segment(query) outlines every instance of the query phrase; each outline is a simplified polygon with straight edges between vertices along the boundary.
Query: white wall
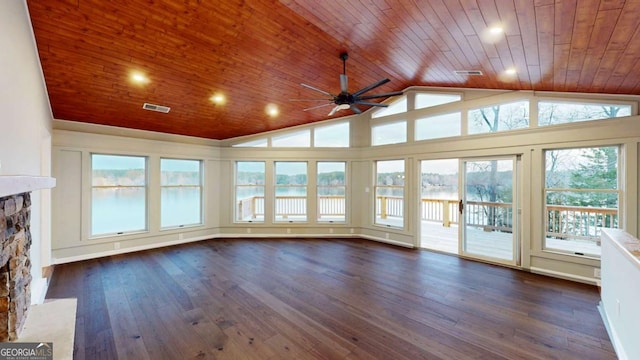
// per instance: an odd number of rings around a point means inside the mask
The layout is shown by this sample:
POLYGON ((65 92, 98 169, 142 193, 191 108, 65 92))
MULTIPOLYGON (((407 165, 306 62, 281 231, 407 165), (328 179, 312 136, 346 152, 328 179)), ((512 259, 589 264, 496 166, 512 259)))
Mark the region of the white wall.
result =
MULTIPOLYGON (((520 160, 521 219, 520 236, 522 269, 595 284, 594 269, 600 266, 599 258, 543 249, 544 227, 544 151, 551 148, 622 145, 620 176, 624 177, 623 197, 620 201, 623 228, 631 234, 637 234, 638 208, 638 147, 640 143, 640 117, 636 115, 628 117, 539 127, 534 125, 525 129, 423 141, 413 141, 413 126, 408 126, 407 143, 369 147, 370 124, 407 119, 409 124, 420 117, 458 110, 466 117, 466 110, 514 100, 527 99, 534 105, 538 99, 552 97, 557 100, 608 101, 632 104, 632 114, 637 114, 638 96, 616 96, 600 94, 540 94, 529 91, 503 92, 470 89, 458 90, 465 95, 463 101, 370 120, 369 113, 350 117, 352 147, 328 149, 314 148, 252 148, 230 147, 234 140, 202 145, 186 144, 180 137, 153 139, 154 134, 119 129, 117 133, 103 126, 85 124, 81 127, 64 121, 54 121, 54 176, 58 177, 58 186, 54 193, 60 198, 53 201, 57 216, 76 214, 66 218, 54 219, 54 257, 60 262, 138 249, 147 246, 158 246, 210 237, 286 237, 357 236, 407 247, 417 247, 421 236, 418 203, 419 194, 420 160, 488 156, 517 156, 520 160), (178 239, 177 232, 149 230, 151 232, 96 239, 90 239, 87 233, 90 190, 88 156, 92 151, 122 153, 155 157, 177 152, 182 156, 206 160, 206 181, 209 222, 178 239), (314 198, 309 199, 309 220, 305 223, 276 223, 270 215, 261 223, 237 223, 233 222, 234 164, 238 160, 261 160, 266 162, 266 189, 272 188, 274 161, 309 161, 309 186, 315 185, 314 162, 319 161, 347 161, 348 212, 346 223, 325 224, 314 221, 314 198), (374 161, 388 159, 405 159, 406 202, 403 228, 386 227, 373 224, 374 161), (117 241, 121 249, 114 249, 117 241)), ((297 130, 302 127, 297 127, 235 140, 241 142, 297 130)), ((265 202, 267 210, 272 208, 271 195, 267 189, 265 202)), ((537 124, 536 114, 531 114, 531 124, 537 124)), ((326 124, 313 124, 305 127, 321 126, 326 124)))
MULTIPOLYGON (((199 144, 191 138, 172 136, 173 141, 150 140, 142 137, 154 136, 150 132, 132 131, 127 134, 140 137, 128 137, 54 129, 52 171, 58 182, 52 193, 54 211, 52 216, 53 230, 52 258, 54 263, 66 262, 198 240, 218 236, 220 219, 220 177, 222 165, 219 159, 219 149, 215 146, 199 144), (148 231, 103 237, 90 237, 91 158, 91 153, 135 155, 148 157, 149 181, 148 231), (204 187, 203 205, 204 219, 203 225, 172 229, 160 229, 160 199, 153 194, 160 194, 159 182, 152 180, 159 178, 158 165, 162 157, 201 160, 203 165, 204 187)), ((109 127, 93 126, 97 132, 107 131, 109 127)), ((76 124, 65 124, 73 129, 76 124)), ((168 135, 156 134, 164 138, 168 135)))
MULTIPOLYGON (((25 1, 20 0, 0 1, 0 48, 3 52, 0 56, 0 151, 0 175, 25 175, 50 176, 51 145, 51 125, 52 117, 27 8, 25 1)), ((32 274, 32 302, 40 301, 43 297, 46 285, 42 276, 42 266, 48 265, 50 254, 48 250, 50 246, 50 190, 42 190, 32 193, 32 207, 31 230, 33 241, 31 248, 32 274)))
POLYGON ((602 235, 602 285, 600 311, 619 359, 623 360, 632 359, 640 359, 640 342, 638 342, 638 327, 640 323, 640 307, 637 302, 640 297, 640 282, 637 281, 640 276, 640 257, 630 252, 640 247, 640 241, 636 238, 623 231, 614 229, 606 229, 602 235))

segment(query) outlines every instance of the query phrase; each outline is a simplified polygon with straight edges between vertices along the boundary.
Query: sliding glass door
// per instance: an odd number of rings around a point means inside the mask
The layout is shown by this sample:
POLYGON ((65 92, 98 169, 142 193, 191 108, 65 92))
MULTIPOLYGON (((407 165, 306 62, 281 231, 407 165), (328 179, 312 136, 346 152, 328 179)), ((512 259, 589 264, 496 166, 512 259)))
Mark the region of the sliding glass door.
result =
POLYGON ((519 262, 518 235, 517 158, 513 157, 499 157, 476 159, 465 159, 461 161, 463 189, 458 211, 461 218, 461 231, 460 254, 469 257, 516 266, 519 262))

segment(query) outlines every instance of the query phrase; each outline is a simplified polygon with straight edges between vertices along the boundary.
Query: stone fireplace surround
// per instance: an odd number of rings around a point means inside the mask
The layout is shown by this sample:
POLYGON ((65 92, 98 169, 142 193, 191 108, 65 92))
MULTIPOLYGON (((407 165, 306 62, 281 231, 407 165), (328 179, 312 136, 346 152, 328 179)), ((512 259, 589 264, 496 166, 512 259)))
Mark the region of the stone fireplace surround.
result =
POLYGON ((51 188, 55 186, 55 179, 48 177, 24 176, 0 176, 0 342, 16 340, 25 322, 31 301, 31 270, 30 251, 32 240, 30 228, 31 192, 40 189, 51 188))

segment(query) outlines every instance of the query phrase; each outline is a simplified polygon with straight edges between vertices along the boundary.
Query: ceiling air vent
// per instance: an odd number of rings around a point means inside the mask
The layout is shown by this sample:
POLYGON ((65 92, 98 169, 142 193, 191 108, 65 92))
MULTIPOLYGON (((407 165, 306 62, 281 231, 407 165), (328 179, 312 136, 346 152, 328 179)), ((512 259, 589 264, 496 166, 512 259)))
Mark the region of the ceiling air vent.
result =
POLYGON ((457 70, 453 72, 457 75, 470 76, 481 76, 483 75, 482 71, 478 70, 457 70))
POLYGON ((143 109, 153 111, 165 113, 167 113, 170 111, 170 107, 152 104, 148 103, 144 103, 143 105, 143 109))

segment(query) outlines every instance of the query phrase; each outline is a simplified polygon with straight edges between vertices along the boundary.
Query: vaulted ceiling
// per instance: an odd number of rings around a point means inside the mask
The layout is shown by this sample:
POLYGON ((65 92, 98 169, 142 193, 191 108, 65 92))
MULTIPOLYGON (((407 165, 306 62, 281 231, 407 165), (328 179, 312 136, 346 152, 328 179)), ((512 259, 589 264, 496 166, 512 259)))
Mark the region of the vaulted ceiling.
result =
MULTIPOLYGON (((400 91, 412 86, 429 86, 636 94, 640 94, 640 1, 600 0, 365 0, 334 1, 302 0, 219 0, 215 1, 159 0, 27 0, 54 118, 214 139, 225 139, 324 120, 332 106, 328 101, 294 101, 290 99, 327 98, 320 92, 301 86, 301 82, 333 94, 340 93, 340 75, 343 70, 340 52, 349 51, 346 67, 351 92, 388 77, 391 81, 370 93, 400 91), (170 107, 169 114, 143 110, 143 102, 170 107), (481 70, 482 76, 457 75, 455 70, 481 70), (277 106, 279 113, 272 117, 264 111, 269 104, 277 106), (131 79, 134 72, 147 78, 137 83, 131 79), (214 103, 212 95, 223 95, 226 101, 214 103), (307 111, 302 109, 324 104, 328 105, 307 111), (516 74, 505 74, 506 69, 514 69, 516 74), (491 30, 498 25, 503 31, 491 30)), ((333 117, 351 114, 351 110, 340 110, 333 117)))

